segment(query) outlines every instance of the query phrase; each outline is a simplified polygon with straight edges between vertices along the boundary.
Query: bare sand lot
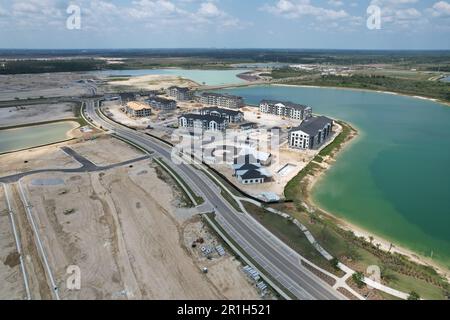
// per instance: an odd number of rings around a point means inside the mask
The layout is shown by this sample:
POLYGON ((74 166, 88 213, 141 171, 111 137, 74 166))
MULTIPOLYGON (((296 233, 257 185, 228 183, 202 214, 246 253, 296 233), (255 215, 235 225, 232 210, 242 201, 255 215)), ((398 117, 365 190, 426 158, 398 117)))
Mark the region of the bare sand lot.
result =
POLYGON ((107 84, 102 88, 107 92, 116 90, 126 88, 130 90, 156 90, 165 89, 171 86, 177 86, 193 88, 200 86, 196 82, 180 77, 176 76, 164 75, 147 75, 145 76, 141 76, 126 78, 123 80, 118 79, 113 81, 109 81, 106 78, 107 84))
POLYGON ((126 161, 142 156, 143 153, 123 142, 106 135, 100 135, 91 141, 88 134, 86 140, 82 138, 52 145, 1 155, 0 156, 0 177, 7 176, 18 173, 43 169, 72 169, 81 167, 81 164, 63 151, 61 147, 68 146, 92 162, 99 166, 104 166, 126 161))
POLYGON ((256 298, 251 286, 239 272, 237 263, 230 256, 211 267, 212 271, 211 275, 205 275, 184 244, 181 224, 176 218, 178 192, 173 190, 171 185, 163 181, 152 163, 148 159, 129 167, 117 168, 106 172, 75 174, 48 173, 30 176, 22 180, 22 184, 31 203, 44 246, 47 252, 50 265, 59 286, 59 292, 62 299, 208 299, 235 298, 256 298), (66 286, 67 268, 72 265, 78 266, 81 271, 81 291, 69 291, 66 286), (47 185, 32 184, 35 179, 52 182, 47 185), (214 274, 220 275, 216 280, 214 274))
POLYGON ((277 115, 266 114, 259 112, 259 108, 253 107, 247 107, 242 108, 244 115, 246 121, 258 123, 260 128, 269 129, 274 127, 287 128, 291 128, 300 125, 301 121, 293 119, 287 118, 283 118, 277 115))
POLYGON ((41 147, 29 150, 21 151, 3 155, 0 155, 0 176, 6 176, 22 172, 41 169, 64 169, 79 168, 81 165, 71 157, 65 153, 60 148, 68 143, 61 143, 50 146, 41 147))
POLYGON ((35 105, 4 108, 0 108, 0 127, 6 127, 26 124, 35 123, 73 118, 74 114, 73 110, 76 105, 73 103, 60 103, 56 104, 41 104, 35 105))
POLYGON ((100 135, 95 140, 79 141, 75 143, 70 143, 69 147, 98 166, 105 166, 134 159, 143 156, 142 152, 120 140, 111 137, 106 135, 100 135))
POLYGON ((11 223, 8 210, 4 191, 2 186, 0 184, 0 285, 0 300, 16 300, 23 299, 26 297, 24 285, 20 267, 19 257, 14 240, 11 223))
POLYGON ((78 96, 92 93, 90 87, 85 83, 77 82, 82 79, 92 79, 91 75, 78 73, 52 73, 50 74, 32 74, 10 75, 0 75, 0 101, 6 101, 18 99, 34 99, 42 97, 48 98, 51 97, 78 96))

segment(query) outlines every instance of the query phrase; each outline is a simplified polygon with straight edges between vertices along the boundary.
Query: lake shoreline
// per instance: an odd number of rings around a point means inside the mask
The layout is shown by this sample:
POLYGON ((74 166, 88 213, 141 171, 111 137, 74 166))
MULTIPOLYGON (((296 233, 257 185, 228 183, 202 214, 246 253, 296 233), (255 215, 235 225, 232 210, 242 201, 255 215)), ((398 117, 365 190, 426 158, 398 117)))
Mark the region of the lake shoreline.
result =
POLYGON ((435 269, 450 282, 450 271, 444 266, 437 262, 403 246, 400 246, 393 242, 367 229, 336 215, 329 211, 324 209, 318 204, 314 200, 312 196, 312 192, 317 183, 324 178, 327 172, 336 162, 341 154, 349 149, 357 140, 360 136, 360 132, 356 127, 349 123, 345 122, 352 130, 352 134, 324 161, 327 165, 327 169, 321 166, 319 170, 305 177, 301 182, 305 183, 304 203, 309 207, 316 207, 336 224, 340 228, 344 230, 353 232, 356 237, 364 237, 368 243, 371 236, 374 244, 379 244, 379 250, 387 252, 394 252, 407 257, 412 261, 418 264, 432 267, 435 269))
POLYGON ((274 83, 269 85, 281 87, 294 87, 307 88, 330 89, 346 90, 355 91, 369 92, 376 93, 394 95, 414 98, 422 100, 425 100, 441 104, 450 107, 450 102, 434 98, 427 97, 411 94, 402 93, 398 92, 390 91, 376 90, 357 88, 345 87, 327 86, 305 85, 278 84, 274 83))
POLYGON ((42 124, 18 126, 8 129, 3 129, 0 131, 15 130, 19 130, 23 128, 29 128, 43 126, 48 125, 54 123, 62 123, 66 122, 72 126, 65 134, 65 139, 59 139, 58 141, 47 143, 37 145, 30 147, 23 148, 11 150, 3 152, 0 152, 0 155, 4 155, 13 153, 18 152, 30 150, 42 147, 49 146, 66 142, 76 139, 80 136, 76 131, 81 127, 80 123, 75 120, 62 120, 60 121, 54 121, 47 123, 42 124))

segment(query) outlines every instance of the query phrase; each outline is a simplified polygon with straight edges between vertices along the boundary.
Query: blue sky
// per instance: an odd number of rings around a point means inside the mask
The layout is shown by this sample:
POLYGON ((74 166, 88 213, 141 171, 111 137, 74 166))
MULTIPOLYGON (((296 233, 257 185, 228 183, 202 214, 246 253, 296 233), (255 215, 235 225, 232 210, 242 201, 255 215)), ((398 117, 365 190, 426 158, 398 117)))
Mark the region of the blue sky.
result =
POLYGON ((224 48, 325 48, 348 49, 450 49, 450 1, 434 0, 131 0, 0 0, 0 48, 179 48, 183 47, 224 48), (81 30, 66 29, 67 8, 72 3, 81 8, 81 30), (367 26, 367 9, 371 4, 381 9, 381 29, 370 30, 367 26))

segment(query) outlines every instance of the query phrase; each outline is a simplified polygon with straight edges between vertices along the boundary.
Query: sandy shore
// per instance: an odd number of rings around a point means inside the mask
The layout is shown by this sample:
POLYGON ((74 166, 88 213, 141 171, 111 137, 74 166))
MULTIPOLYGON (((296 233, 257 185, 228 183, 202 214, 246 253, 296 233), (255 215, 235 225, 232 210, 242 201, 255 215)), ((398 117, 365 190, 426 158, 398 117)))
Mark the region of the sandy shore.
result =
POLYGON ((172 86, 176 86, 192 88, 197 88, 199 84, 191 80, 182 77, 171 75, 145 75, 143 76, 137 76, 128 78, 124 78, 123 80, 113 80, 106 78, 105 81, 107 81, 107 88, 118 88, 122 87, 137 88, 143 90, 159 90, 163 87, 165 89, 172 86))
MULTIPOLYGON (((306 180, 307 184, 306 190, 307 188, 305 203, 310 207, 312 206, 320 209, 324 213, 336 221, 338 226, 345 230, 350 230, 358 237, 364 237, 369 242, 370 237, 373 237, 373 244, 379 244, 380 250, 394 252, 398 253, 407 257, 412 261, 416 263, 433 267, 449 281, 450 281, 450 271, 438 263, 407 248, 398 245, 368 230, 354 224, 348 221, 338 217, 333 213, 322 208, 316 203, 313 200, 311 194, 314 187, 325 175, 328 169, 323 168, 320 172, 306 180)), ((338 155, 349 149, 359 136, 358 132, 353 125, 349 124, 355 129, 356 133, 355 135, 341 145, 339 150, 327 161, 328 165, 330 161, 335 161, 338 155)), ((328 166, 331 167, 332 164, 328 166)))
POLYGON ((72 139, 80 137, 81 135, 80 131, 78 129, 80 128, 80 124, 78 122, 72 121, 67 121, 71 123, 72 129, 70 130, 66 133, 66 137, 69 139, 72 139))

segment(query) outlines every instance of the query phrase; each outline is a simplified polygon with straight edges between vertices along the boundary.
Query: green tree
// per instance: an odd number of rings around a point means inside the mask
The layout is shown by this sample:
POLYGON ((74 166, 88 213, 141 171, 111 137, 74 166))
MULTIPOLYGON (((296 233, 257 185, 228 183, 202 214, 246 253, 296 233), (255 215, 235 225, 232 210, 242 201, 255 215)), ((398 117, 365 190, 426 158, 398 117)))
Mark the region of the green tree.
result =
POLYGON ((337 258, 333 258, 330 262, 330 263, 335 270, 339 270, 339 260, 337 258))
POLYGON ((364 287, 365 283, 364 282, 364 274, 361 272, 357 272, 352 275, 353 282, 354 281, 358 287, 359 288, 360 288, 364 287))
POLYGON ((420 295, 414 291, 411 291, 408 297, 408 300, 420 300, 420 295))

